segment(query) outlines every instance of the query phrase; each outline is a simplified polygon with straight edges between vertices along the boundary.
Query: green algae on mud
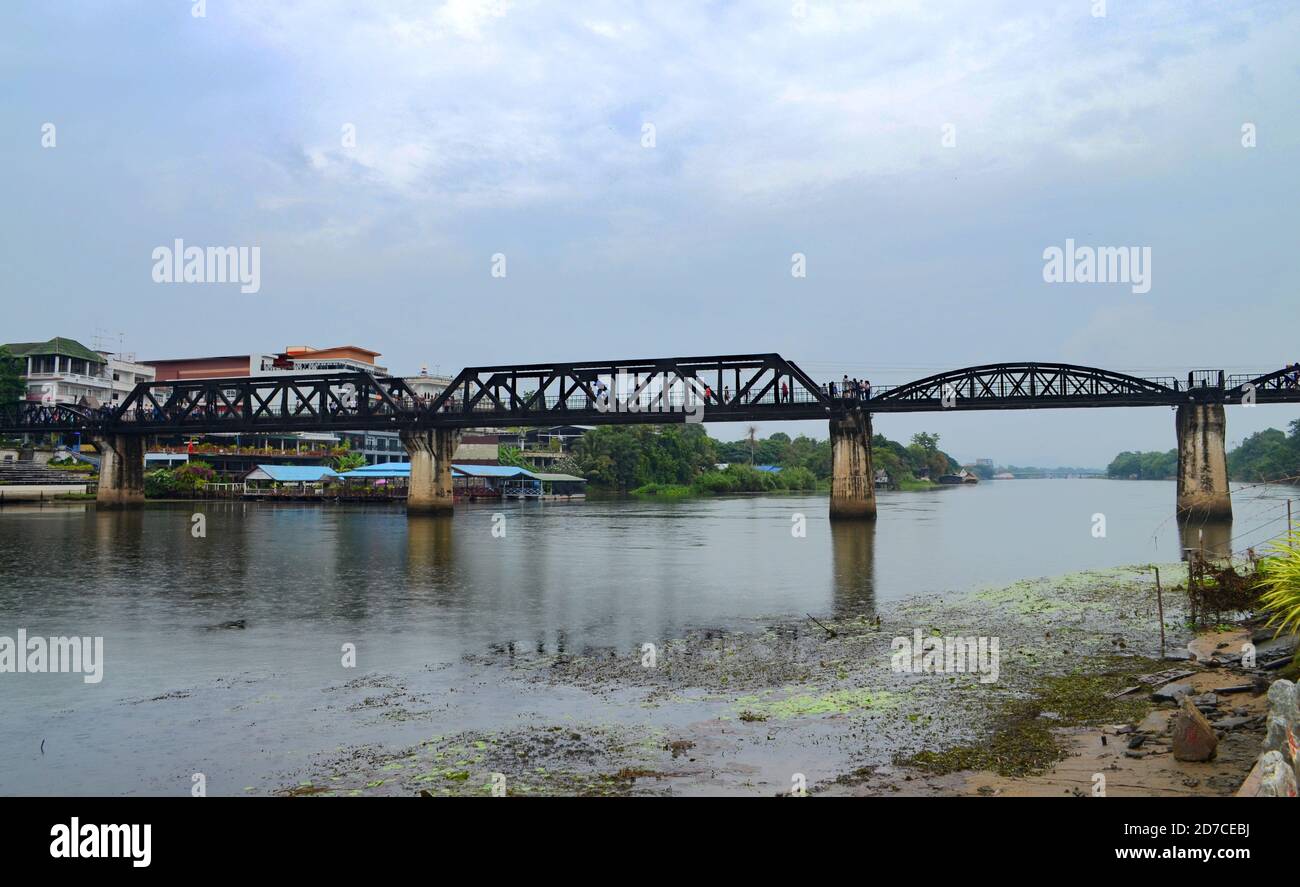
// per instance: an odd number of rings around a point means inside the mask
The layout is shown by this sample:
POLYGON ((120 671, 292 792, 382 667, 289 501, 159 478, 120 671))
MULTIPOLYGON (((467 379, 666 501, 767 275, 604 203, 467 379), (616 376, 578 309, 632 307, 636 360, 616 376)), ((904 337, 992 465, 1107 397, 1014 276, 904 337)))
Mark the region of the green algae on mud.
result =
POLYGON ((1047 676, 1031 698, 1006 700, 994 720, 990 735, 970 744, 956 746, 940 751, 922 751, 908 757, 897 759, 897 763, 937 774, 968 770, 993 771, 1004 777, 1018 777, 1042 772, 1064 757, 1064 752, 1056 740, 1054 730, 1063 727, 1135 722, 1146 715, 1154 706, 1146 697, 1119 699, 1113 694, 1131 685, 1140 675, 1156 671, 1168 664, 1159 660, 1136 657, 1110 657, 1102 672, 1047 676))
MULTIPOLYGON (((967 595, 971 600, 1006 607, 1021 615, 1035 615, 1049 613, 1084 613, 1091 604, 1106 603, 1114 605, 1126 604, 1136 606, 1154 603, 1152 596, 1154 585, 1144 577, 1151 569, 1151 565, 1131 565, 1114 568, 1080 571, 1060 576, 1023 579, 1008 585, 979 589, 967 595)), ((1176 575, 1177 564, 1161 564, 1167 578, 1176 575)), ((1165 591, 1174 591, 1173 586, 1168 586, 1165 591)))
POLYGON ((327 786, 305 781, 281 793, 292 796, 381 796, 406 795, 461 797, 491 795, 499 783, 506 795, 620 795, 657 792, 657 784, 664 774, 656 768, 670 755, 674 758, 692 744, 667 740, 664 731, 655 729, 630 732, 610 727, 555 725, 496 733, 467 732, 448 737, 434 736, 414 747, 392 753, 366 748, 352 750, 328 764, 327 786))
POLYGON ((899 701, 899 695, 888 691, 859 688, 840 689, 822 693, 797 693, 794 688, 786 687, 782 691, 787 694, 774 699, 765 698, 773 695, 770 691, 764 694, 743 696, 734 700, 734 706, 739 709, 738 717, 743 720, 785 719, 830 714, 847 714, 865 711, 882 711, 895 707, 899 701))

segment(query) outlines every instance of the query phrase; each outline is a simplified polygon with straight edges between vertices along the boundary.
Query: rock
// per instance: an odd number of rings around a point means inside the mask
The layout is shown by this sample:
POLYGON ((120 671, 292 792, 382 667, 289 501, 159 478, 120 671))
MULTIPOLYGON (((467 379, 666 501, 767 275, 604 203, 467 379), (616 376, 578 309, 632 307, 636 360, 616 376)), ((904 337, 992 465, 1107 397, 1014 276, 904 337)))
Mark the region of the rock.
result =
POLYGON ((1126 745, 1130 749, 1136 749, 1143 745, 1146 739, 1146 735, 1142 733, 1135 733, 1130 735, 1126 745))
POLYGON ((1179 761, 1198 762, 1209 761, 1216 755, 1218 738, 1210 724, 1189 699, 1183 699, 1181 707, 1173 721, 1173 747, 1174 757, 1179 761))
POLYGON ((1300 734, 1297 724, 1300 719, 1300 700, 1297 693, 1297 685, 1287 680, 1281 679, 1274 682, 1267 692, 1269 707, 1267 721, 1267 730, 1264 746, 1265 751, 1278 751, 1289 757, 1293 754, 1291 744, 1300 734))
POLYGON ((1212 723, 1217 730, 1232 730, 1251 722, 1253 718, 1242 716, 1224 717, 1212 723))
POLYGON ((1193 689, 1190 684, 1182 683, 1171 683, 1152 692, 1151 697, 1154 701, 1163 701, 1178 702, 1181 698, 1190 694, 1193 689))
POLYGON ((1261 659, 1279 657, 1289 658, 1293 656, 1300 642, 1300 635, 1285 634, 1274 637, 1270 637, 1264 640, 1254 642, 1256 646, 1256 656, 1261 659))
POLYGON ((1192 660, 1196 657, 1189 651, 1182 651, 1177 650, 1168 652, 1162 657, 1166 661, 1187 661, 1192 660))
POLYGON ((1123 753, 1125 757, 1136 759, 1141 759, 1146 757, 1146 752, 1131 750, 1127 750, 1123 753))
POLYGON ((1261 755, 1251 773, 1239 791, 1237 796, 1264 797, 1297 797, 1298 791, 1295 773, 1289 762, 1277 751, 1269 751, 1261 755))
POLYGON ((1208 692, 1192 698, 1192 702, 1199 707, 1205 706, 1212 707, 1217 706, 1219 702, 1219 697, 1213 692, 1208 692))
POLYGON ((1142 683, 1149 686, 1155 686, 1167 683, 1196 673, 1192 670, 1176 668, 1171 668, 1153 673, 1139 676, 1138 680, 1142 683))
POLYGON ((1173 712, 1166 710, 1157 710, 1149 713, 1137 726, 1138 731, 1150 734, 1162 735, 1168 731, 1173 712))

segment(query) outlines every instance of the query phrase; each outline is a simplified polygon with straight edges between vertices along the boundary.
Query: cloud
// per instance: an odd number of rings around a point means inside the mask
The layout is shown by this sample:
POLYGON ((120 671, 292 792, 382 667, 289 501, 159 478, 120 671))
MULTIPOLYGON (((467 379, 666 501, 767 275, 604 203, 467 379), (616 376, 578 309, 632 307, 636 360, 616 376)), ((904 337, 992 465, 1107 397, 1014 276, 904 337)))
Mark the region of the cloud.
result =
POLYGON ((1218 92, 1225 68, 1237 81, 1259 64, 1257 45, 1247 48, 1242 35, 1284 17, 1283 32, 1295 33, 1297 16, 1267 4, 1224 9, 1213 27, 1191 4, 1164 2, 1140 12, 1116 5, 1107 18, 1093 18, 1086 3, 1035 4, 974 2, 945 5, 942 14, 920 2, 735 5, 600 4, 596 6, 454 1, 439 6, 238 2, 231 11, 241 35, 273 53, 310 88, 300 91, 304 157, 323 180, 377 184, 408 198, 474 208, 575 201, 614 182, 614 193, 678 188, 723 201, 781 200, 804 191, 957 163, 968 169, 1015 168, 1036 157, 1093 163, 1152 150, 1151 115, 1168 114, 1169 97, 1178 96, 1189 120, 1202 111, 1197 98, 1218 92), (357 147, 342 148, 337 132, 345 121, 358 126, 357 147), (960 155, 940 145, 942 126, 955 124, 960 155), (647 150, 639 144, 643 121, 657 126, 657 146, 647 150), (659 163, 644 163, 645 150, 658 151, 659 163))

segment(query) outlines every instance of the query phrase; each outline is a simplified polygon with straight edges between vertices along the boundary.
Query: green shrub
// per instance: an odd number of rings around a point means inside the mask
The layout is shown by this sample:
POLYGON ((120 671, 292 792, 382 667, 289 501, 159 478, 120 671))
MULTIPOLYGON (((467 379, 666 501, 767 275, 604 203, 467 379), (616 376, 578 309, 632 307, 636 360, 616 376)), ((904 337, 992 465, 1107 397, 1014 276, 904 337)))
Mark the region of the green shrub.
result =
POLYGON ((158 469, 145 473, 145 498, 165 498, 171 496, 175 490, 172 481, 172 472, 165 469, 158 469))
POLYGON ((817 478, 809 469, 802 467, 794 467, 792 468, 785 468, 777 475, 777 479, 784 489, 798 491, 815 491, 817 487, 817 478))
POLYGON ((691 486, 667 484, 651 483, 632 490, 630 494, 637 497, 649 497, 665 499, 687 498, 696 494, 691 486))
POLYGON ((1276 625, 1279 632, 1295 633, 1300 630, 1300 524, 1291 528, 1287 536, 1270 544, 1259 566, 1260 603, 1270 615, 1267 625, 1276 625))

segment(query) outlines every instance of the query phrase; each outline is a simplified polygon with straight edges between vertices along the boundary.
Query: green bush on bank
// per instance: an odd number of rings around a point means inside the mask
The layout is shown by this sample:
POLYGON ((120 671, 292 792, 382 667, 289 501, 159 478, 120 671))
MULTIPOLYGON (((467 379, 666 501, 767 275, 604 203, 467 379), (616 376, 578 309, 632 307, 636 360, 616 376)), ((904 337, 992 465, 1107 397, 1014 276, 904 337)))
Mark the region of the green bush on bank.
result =
POLYGON ((786 468, 779 472, 762 471, 748 465, 733 464, 722 470, 703 471, 691 484, 671 484, 649 483, 632 490, 632 495, 661 498, 684 498, 693 496, 764 492, 800 491, 812 492, 818 489, 818 480, 810 470, 800 467, 786 468))
POLYGON ((145 498, 187 497, 196 495, 206 484, 216 479, 216 473, 210 464, 200 461, 192 461, 175 469, 159 469, 145 473, 145 498))

